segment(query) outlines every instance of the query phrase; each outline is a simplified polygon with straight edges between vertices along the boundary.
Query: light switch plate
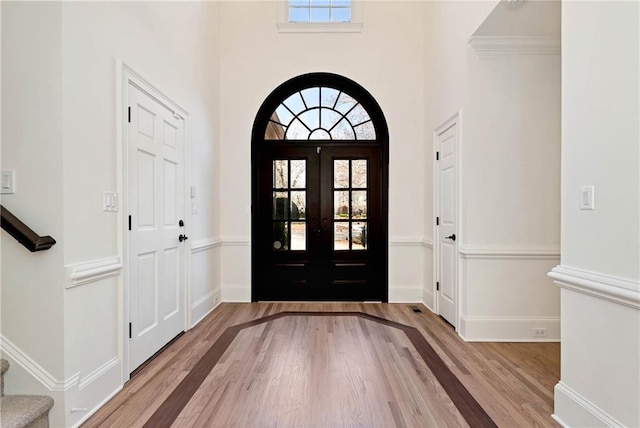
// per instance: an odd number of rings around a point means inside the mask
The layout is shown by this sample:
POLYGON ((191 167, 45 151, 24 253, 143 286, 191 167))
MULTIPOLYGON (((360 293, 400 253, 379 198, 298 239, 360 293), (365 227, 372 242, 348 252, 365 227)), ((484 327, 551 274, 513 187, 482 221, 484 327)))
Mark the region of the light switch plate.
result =
POLYGON ((1 194, 15 194, 15 171, 11 170, 2 170, 0 180, 1 185, 0 186, 1 194))
POLYGON ((192 214, 196 214, 198 213, 198 209, 197 202, 193 201, 191 203, 191 212, 192 214))
POLYGON ((196 187, 192 185, 191 187, 190 185, 190 198, 192 199, 196 198, 196 187))
POLYGON ((118 212, 118 197, 117 193, 113 192, 103 192, 103 211, 108 212, 118 212))
POLYGON ((581 191, 580 210, 595 210, 595 191, 593 185, 586 185, 581 187, 581 191))

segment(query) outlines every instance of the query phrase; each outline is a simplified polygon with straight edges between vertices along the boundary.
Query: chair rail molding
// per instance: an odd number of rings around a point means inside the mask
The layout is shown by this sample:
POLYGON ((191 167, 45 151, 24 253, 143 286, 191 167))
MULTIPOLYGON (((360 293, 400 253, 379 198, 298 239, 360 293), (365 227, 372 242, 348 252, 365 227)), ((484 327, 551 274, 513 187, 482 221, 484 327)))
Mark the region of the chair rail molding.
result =
POLYGON ((54 392, 64 392, 75 386, 79 382, 80 372, 76 373, 65 380, 58 380, 46 370, 3 335, 0 335, 0 350, 16 363, 30 375, 42 384, 47 389, 54 392))
POLYGON ((640 311, 640 281, 627 279, 562 265, 558 265, 551 270, 548 275, 559 287, 615 303, 635 309, 640 311))
POLYGON ((205 251, 222 246, 223 242, 221 238, 211 238, 207 239, 204 239, 193 242, 191 246, 191 253, 194 254, 205 251))
POLYGON ((65 266, 70 281, 66 286, 67 289, 94 282, 110 277, 117 276, 121 273, 122 263, 118 257, 111 257, 103 259, 95 260, 65 266))
POLYGON ((559 246, 489 246, 467 245, 461 245, 459 248, 459 253, 463 259, 494 259, 498 260, 513 259, 532 260, 530 259, 547 260, 560 260, 560 250, 559 246))
POLYGON ((420 247, 424 246, 424 241, 423 237, 398 237, 389 239, 389 247, 420 247))
POLYGON ((544 37, 534 36, 530 37, 500 36, 472 36, 468 42, 475 51, 480 59, 497 59, 495 58, 523 55, 560 55, 561 49, 561 42, 559 38, 555 37, 544 37))

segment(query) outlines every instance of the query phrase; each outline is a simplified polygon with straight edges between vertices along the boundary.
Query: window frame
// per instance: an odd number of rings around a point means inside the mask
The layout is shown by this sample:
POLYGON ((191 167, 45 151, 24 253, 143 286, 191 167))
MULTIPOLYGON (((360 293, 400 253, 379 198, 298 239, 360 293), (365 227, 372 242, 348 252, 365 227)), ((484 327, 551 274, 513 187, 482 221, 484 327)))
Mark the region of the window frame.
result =
POLYGON ((351 22, 289 22, 289 0, 279 0, 277 3, 278 12, 277 21, 277 28, 280 33, 356 33, 362 31, 362 0, 351 0, 351 22))

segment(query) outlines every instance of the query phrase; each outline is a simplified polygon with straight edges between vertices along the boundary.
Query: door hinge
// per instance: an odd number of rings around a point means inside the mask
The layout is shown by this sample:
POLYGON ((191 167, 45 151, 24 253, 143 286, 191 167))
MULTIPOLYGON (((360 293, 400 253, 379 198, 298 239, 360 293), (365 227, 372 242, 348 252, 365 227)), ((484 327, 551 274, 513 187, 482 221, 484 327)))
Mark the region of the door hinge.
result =
POLYGON ((132 323, 129 323, 129 337, 131 340, 132 336, 132 323))
POLYGON ((128 110, 128 121, 130 124, 131 120, 131 108, 129 105, 128 110))
POLYGON ((317 146, 317 154, 320 154, 321 152, 321 147, 319 146, 317 146))
POLYGON ((436 290, 439 291, 439 282, 436 282, 436 290))
POLYGON ((436 217, 436 224, 438 227, 439 223, 439 217, 436 217))
POLYGON ((437 151, 436 154, 436 160, 439 160, 439 151, 437 151))
POLYGON ((131 231, 132 229, 132 217, 130 214, 128 217, 128 230, 131 231))

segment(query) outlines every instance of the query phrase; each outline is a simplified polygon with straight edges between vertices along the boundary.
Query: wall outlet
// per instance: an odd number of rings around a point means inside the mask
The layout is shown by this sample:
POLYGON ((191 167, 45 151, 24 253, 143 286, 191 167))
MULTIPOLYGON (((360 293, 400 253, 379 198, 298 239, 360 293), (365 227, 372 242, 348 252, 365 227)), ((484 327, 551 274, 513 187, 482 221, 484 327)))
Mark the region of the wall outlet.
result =
POLYGON ((533 328, 533 337, 546 337, 547 333, 546 328, 533 328))
POLYGON ((220 295, 216 293, 215 295, 214 293, 214 297, 213 300, 214 306, 218 304, 220 300, 220 295))

